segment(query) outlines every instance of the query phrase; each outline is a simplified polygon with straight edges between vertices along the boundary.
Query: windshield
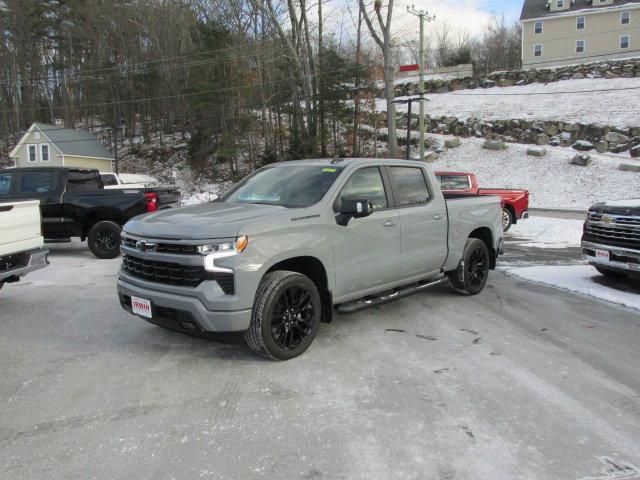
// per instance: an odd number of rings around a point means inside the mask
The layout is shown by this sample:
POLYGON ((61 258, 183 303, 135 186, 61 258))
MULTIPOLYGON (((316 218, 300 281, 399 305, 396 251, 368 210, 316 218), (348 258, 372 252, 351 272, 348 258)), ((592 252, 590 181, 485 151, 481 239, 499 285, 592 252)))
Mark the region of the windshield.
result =
POLYGON ((301 208, 310 206, 318 202, 325 194, 345 167, 331 167, 315 165, 291 165, 281 164, 262 169, 244 179, 221 200, 230 203, 244 203, 278 205, 289 208, 301 208))

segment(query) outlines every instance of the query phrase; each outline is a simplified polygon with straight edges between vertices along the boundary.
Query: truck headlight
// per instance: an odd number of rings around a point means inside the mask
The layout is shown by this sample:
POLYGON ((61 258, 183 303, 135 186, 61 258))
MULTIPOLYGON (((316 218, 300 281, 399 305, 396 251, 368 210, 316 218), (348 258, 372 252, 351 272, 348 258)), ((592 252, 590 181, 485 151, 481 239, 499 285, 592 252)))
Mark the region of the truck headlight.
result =
POLYGON ((236 255, 244 251, 248 244, 249 240, 247 236, 240 236, 233 242, 212 243, 198 246, 198 252, 204 255, 204 269, 210 272, 230 272, 230 270, 225 268, 215 266, 215 260, 217 259, 236 255))

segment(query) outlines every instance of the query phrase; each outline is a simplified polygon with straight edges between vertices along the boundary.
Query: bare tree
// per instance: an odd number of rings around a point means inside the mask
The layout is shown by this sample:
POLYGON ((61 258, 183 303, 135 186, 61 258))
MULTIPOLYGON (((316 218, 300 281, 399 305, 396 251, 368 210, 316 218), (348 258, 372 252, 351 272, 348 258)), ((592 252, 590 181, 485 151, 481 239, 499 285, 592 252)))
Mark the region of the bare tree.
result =
POLYGON ((391 30, 393 12, 394 0, 388 0, 388 4, 386 10, 386 20, 383 19, 382 11, 383 9, 382 0, 374 0, 374 12, 380 32, 375 28, 370 15, 367 11, 363 0, 359 0, 360 7, 363 12, 363 17, 372 37, 381 50, 383 55, 384 73, 385 95, 387 106, 387 122, 389 145, 389 155, 396 158, 398 154, 398 148, 395 111, 394 76, 394 69, 392 57, 391 30))

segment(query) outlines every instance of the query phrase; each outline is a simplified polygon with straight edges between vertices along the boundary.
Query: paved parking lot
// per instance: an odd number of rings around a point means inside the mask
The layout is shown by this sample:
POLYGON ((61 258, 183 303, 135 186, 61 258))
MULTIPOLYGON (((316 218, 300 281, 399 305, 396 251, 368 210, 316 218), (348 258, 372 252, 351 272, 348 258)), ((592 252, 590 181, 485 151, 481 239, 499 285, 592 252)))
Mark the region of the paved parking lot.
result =
POLYGON ((162 330, 120 310, 115 292, 116 261, 95 261, 80 244, 52 246, 52 266, 0 291, 0 378, 0 459, 3 478, 20 479, 48 478, 377 479, 640 479, 640 313, 493 272, 488 288, 476 298, 458 297, 442 287, 376 309, 338 318, 330 325, 322 325, 315 343, 302 357, 280 364, 255 358, 235 335, 206 341, 162 330))

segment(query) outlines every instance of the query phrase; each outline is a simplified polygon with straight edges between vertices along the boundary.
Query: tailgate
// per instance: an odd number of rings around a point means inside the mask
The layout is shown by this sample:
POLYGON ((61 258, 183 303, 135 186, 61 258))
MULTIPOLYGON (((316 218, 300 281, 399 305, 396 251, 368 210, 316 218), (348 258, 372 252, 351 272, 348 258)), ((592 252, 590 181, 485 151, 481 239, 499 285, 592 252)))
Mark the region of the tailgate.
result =
POLYGON ((154 189, 158 196, 158 202, 160 208, 168 206, 175 206, 179 205, 181 198, 181 194, 179 189, 175 188, 164 188, 160 189, 154 189))
POLYGON ((43 247, 43 238, 41 234, 41 217, 39 205, 39 201, 25 201, 27 202, 7 203, 0 203, 0 225, 2 225, 0 232, 0 255, 5 255, 38 248, 43 247))

